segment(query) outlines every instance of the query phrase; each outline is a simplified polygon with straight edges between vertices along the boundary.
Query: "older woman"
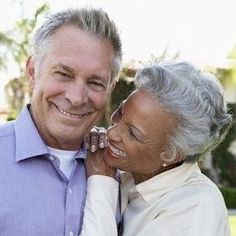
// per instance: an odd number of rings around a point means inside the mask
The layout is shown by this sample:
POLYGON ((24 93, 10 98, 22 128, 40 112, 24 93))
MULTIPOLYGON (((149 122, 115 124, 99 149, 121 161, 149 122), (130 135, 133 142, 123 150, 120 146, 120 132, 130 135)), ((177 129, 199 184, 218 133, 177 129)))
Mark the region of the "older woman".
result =
POLYGON ((122 170, 121 177, 121 209, 123 217, 122 231, 121 236, 197 236, 201 235, 208 236, 229 236, 229 232, 227 210, 222 196, 216 185, 204 175, 201 172, 197 164, 198 159, 206 153, 212 151, 219 143, 226 133, 231 123, 231 117, 227 112, 227 108, 224 101, 222 88, 216 78, 209 74, 204 74, 196 69, 191 64, 184 62, 163 62, 159 64, 147 67, 138 72, 135 79, 136 89, 120 106, 111 117, 112 125, 107 132, 109 143, 104 153, 100 151, 90 156, 87 161, 87 172, 91 179, 99 175, 112 175, 111 168, 122 170))

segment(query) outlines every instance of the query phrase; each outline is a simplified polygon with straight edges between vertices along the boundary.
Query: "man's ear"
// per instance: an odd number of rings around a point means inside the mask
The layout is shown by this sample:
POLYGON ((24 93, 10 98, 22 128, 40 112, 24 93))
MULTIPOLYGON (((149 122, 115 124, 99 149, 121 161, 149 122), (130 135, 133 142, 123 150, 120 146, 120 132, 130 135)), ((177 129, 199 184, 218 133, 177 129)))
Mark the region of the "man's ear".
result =
POLYGON ((33 91, 35 82, 35 63, 32 57, 30 57, 27 59, 26 66, 26 75, 28 83, 28 87, 30 94, 33 91))
POLYGON ((112 93, 116 85, 116 81, 115 78, 111 85, 111 87, 109 93, 110 95, 112 93))

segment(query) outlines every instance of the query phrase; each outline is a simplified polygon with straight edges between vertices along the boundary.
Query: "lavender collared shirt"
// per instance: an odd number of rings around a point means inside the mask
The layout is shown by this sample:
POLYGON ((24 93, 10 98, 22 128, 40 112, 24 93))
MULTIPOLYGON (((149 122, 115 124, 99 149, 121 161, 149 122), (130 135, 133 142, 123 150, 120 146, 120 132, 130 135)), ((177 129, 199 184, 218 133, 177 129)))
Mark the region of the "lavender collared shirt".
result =
POLYGON ((7 236, 64 236, 62 235, 74 236, 79 234, 81 230, 82 220, 86 194, 86 176, 83 162, 87 152, 82 148, 78 153, 77 164, 69 180, 66 177, 59 168, 59 162, 57 158, 49 155, 48 150, 38 132, 35 126, 27 107, 26 106, 15 121, 8 122, 0 126, 0 235, 7 236))

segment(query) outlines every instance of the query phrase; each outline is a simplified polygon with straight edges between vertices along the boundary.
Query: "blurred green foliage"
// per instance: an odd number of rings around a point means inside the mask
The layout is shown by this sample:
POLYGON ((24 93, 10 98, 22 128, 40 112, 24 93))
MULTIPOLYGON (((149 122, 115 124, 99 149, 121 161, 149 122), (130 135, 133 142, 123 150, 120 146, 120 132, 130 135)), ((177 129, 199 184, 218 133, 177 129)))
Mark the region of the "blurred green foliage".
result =
POLYGON ((236 188, 225 188, 221 187, 220 190, 224 198, 227 208, 232 208, 236 209, 236 188))
POLYGON ((214 168, 218 169, 219 173, 220 181, 223 186, 227 186, 236 187, 236 157, 230 150, 230 148, 232 144, 232 142, 236 141, 236 104, 228 104, 230 109, 230 113, 232 114, 233 119, 233 123, 231 128, 222 143, 212 152, 213 158, 213 164, 214 168))
POLYGON ((15 27, 11 30, 4 32, 0 32, 0 69, 7 68, 9 65, 6 63, 12 58, 19 70, 19 76, 10 80, 5 87, 5 92, 7 99, 8 104, 10 111, 10 115, 12 118, 14 114, 17 115, 24 105, 27 92, 26 85, 25 64, 29 54, 31 35, 38 21, 39 16, 46 14, 49 10, 49 5, 45 3, 37 9, 33 14, 32 18, 26 18, 22 17, 19 21, 16 22, 15 27))

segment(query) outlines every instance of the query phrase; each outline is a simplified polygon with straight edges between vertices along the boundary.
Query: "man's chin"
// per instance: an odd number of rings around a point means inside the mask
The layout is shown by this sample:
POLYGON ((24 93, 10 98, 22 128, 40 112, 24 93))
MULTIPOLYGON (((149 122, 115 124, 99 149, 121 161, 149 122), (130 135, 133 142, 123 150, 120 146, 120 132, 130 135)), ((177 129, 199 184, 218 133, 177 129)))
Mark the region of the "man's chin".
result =
POLYGON ((80 132, 76 132, 76 129, 71 130, 73 129, 68 130, 68 129, 66 130, 52 130, 51 135, 52 133, 52 139, 50 142, 51 144, 52 142, 54 146, 58 146, 57 148, 61 149, 70 150, 72 146, 74 148, 72 149, 78 150, 79 146, 80 147, 83 140, 84 135, 80 132))

